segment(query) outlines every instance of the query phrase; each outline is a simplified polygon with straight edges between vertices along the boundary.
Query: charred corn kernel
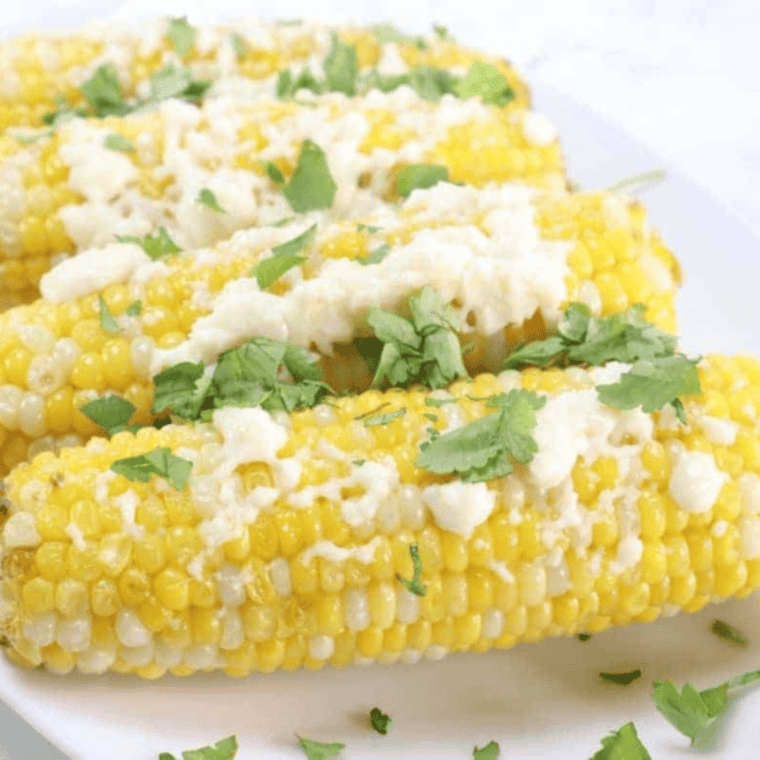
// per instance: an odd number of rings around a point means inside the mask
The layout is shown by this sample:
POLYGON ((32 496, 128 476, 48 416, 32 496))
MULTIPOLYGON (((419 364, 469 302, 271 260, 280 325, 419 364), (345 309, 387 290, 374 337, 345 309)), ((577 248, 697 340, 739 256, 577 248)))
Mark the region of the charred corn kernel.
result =
MULTIPOLYGON (((662 416, 595 407, 592 413, 610 429, 610 440, 589 442, 582 461, 564 462, 561 480, 555 481, 559 459, 542 471, 542 437, 535 459, 502 480, 472 485, 412 468, 402 482, 396 461, 413 462, 427 424, 424 390, 410 390, 337 398, 329 416, 317 408, 292 414, 287 426, 260 409, 217 410, 211 422, 144 430, 42 455, 5 478, 9 516, 2 527, 4 616, 0 628, 20 660, 66 671, 68 658, 52 646, 46 626, 58 614, 68 621, 55 645, 77 659, 86 639, 113 652, 112 670, 157 678, 165 669, 180 676, 217 667, 232 675, 354 662, 438 659, 451 651, 473 651, 655 619, 676 609, 692 612, 720 599, 745 596, 760 586, 760 522, 755 505, 756 475, 748 471, 729 479, 697 425, 674 426, 662 416), (137 483, 112 475, 104 491, 102 478, 112 461, 157 447, 193 454, 192 488, 178 491, 161 482, 137 483), (262 482, 244 473, 265 472, 276 499, 258 513, 248 511, 236 529, 229 507, 207 499, 210 478, 246 503, 262 482), (406 409, 403 437, 355 437, 353 419, 382 405, 406 409), (439 522, 447 493, 483 511, 478 524, 439 522), (133 523, 125 523, 116 501, 129 489, 139 496, 133 523), (409 546, 418 545, 424 596, 416 596, 405 585, 416 573, 409 546), (253 460, 233 474, 220 474, 219 462, 240 460, 250 439, 253 460), (302 466, 299 482, 283 487, 295 453, 302 466), (577 484, 583 467, 595 482, 583 501, 577 484), (385 504, 406 504, 392 520, 385 504), (626 489, 626 499, 608 498, 617 488, 626 489), (366 463, 348 465, 336 452, 366 463), (424 506, 422 520, 408 504, 424 506)), ((507 381, 538 389, 548 402, 538 413, 539 425, 557 424, 556 440, 582 435, 583 425, 555 413, 568 394, 593 387, 595 370, 550 370, 457 382, 447 391, 465 421, 492 413, 483 399, 503 391, 507 381)), ((684 399, 689 419, 700 419, 705 394, 723 394, 730 410, 735 393, 746 393, 747 383, 760 382, 760 363, 709 357, 700 366, 704 394, 684 399)), ((756 423, 733 420, 748 435, 756 423)), ((452 512, 446 519, 471 517, 469 512, 452 512)), ((738 436, 727 450, 746 445, 738 436)))

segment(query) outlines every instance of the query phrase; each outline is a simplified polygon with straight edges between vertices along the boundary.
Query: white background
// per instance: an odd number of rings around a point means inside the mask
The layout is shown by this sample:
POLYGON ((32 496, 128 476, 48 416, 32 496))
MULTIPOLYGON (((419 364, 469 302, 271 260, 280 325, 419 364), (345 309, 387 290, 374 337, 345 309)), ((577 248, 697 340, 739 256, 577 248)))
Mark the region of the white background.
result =
MULTIPOLYGON (((752 0, 719 3, 645 0, 621 2, 550 0, 490 3, 483 0, 416 2, 412 0, 387 0, 383 5, 357 0, 320 5, 301 1, 287 4, 188 0, 130 0, 121 4, 92 0, 15 0, 3 9, 0 31, 5 36, 40 26, 74 25, 97 15, 144 16, 150 13, 186 14, 196 22, 255 12, 263 17, 316 15, 329 20, 384 20, 390 18, 409 31, 424 31, 434 22, 445 24, 460 40, 507 56, 519 65, 530 80, 540 79, 625 128, 663 157, 663 163, 682 171, 736 210, 760 235, 760 5, 752 0)), ((59 760, 63 757, 0 703, 0 760, 59 760)), ((582 165, 583 156, 569 155, 570 167, 582 165)))

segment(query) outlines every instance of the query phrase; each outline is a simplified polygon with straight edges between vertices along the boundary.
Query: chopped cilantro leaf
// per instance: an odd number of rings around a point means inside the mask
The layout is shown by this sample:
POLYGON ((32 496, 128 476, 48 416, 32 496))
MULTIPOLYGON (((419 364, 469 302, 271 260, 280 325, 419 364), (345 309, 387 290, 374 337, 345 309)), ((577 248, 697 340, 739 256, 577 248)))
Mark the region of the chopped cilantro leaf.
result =
POLYGON ((382 735, 386 735, 393 719, 388 715, 383 713, 379 708, 375 707, 370 712, 370 720, 372 728, 378 733, 382 735))
POLYGON ((296 220, 296 217, 292 216, 290 217, 285 217, 272 224, 271 226, 276 227, 281 227, 286 226, 296 220))
POLYGON ((132 317, 137 317, 141 315, 142 311, 142 300, 136 300, 129 305, 125 311, 125 315, 132 317))
POLYGON ((383 344, 372 381, 373 387, 379 387, 386 381, 391 385, 396 386, 417 382, 436 388, 447 384, 458 377, 466 377, 467 373, 463 363, 460 344, 455 331, 458 326, 455 311, 449 306, 444 304, 439 294, 427 285, 419 294, 410 298, 410 303, 413 319, 409 320, 376 307, 370 309, 367 319, 376 336, 383 344))
POLYGON ((442 40, 451 40, 452 38, 447 27, 442 25, 433 25, 433 30, 437 37, 442 40))
POLYGON ((303 751, 309 760, 327 760, 336 756, 345 748, 345 744, 341 743, 321 743, 302 737, 298 736, 299 742, 299 746, 303 751))
POLYGON ((579 633, 576 637, 580 642, 584 642, 584 643, 588 641, 592 638, 592 635, 587 633, 579 633))
POLYGON ((455 398, 442 399, 438 399, 427 397, 424 401, 424 405, 432 407, 439 408, 447 404, 456 402, 455 398))
POLYGON ((281 186, 285 185, 285 179, 281 171, 272 161, 267 160, 261 162, 262 165, 268 176, 276 185, 281 186))
POLYGON ((190 69, 185 67, 176 67, 171 64, 168 64, 150 76, 151 97, 145 105, 151 105, 170 98, 179 98, 194 102, 199 101, 212 84, 211 80, 195 80, 190 69))
MULTIPOLYGON (((216 743, 213 747, 209 746, 194 750, 183 751, 183 760, 233 760, 236 756, 238 748, 236 737, 232 736, 216 743)), ((158 760, 177 760, 171 753, 161 753, 158 760)))
POLYGON ((488 742, 488 744, 481 748, 475 747, 473 750, 473 760, 497 760, 500 756, 500 748, 498 743, 494 741, 488 742))
POLYGON ((304 69, 296 76, 288 69, 284 69, 278 76, 276 87, 277 96, 282 99, 292 98, 299 90, 307 90, 315 94, 322 94, 324 86, 308 69, 304 69))
POLYGON ((655 681, 653 696, 656 708, 677 730, 694 741, 701 732, 723 713, 727 705, 728 692, 732 690, 760 682, 760 671, 753 671, 733 678, 717 686, 698 692, 692 684, 687 684, 679 691, 672 681, 655 681))
POLYGON ((432 102, 439 102, 444 94, 456 94, 456 88, 460 79, 445 69, 431 66, 414 66, 407 75, 400 75, 404 77, 390 89, 395 89, 404 84, 410 86, 420 98, 432 102))
POLYGON ((602 749, 594 754, 591 760, 652 760, 650 755, 638 737, 634 724, 629 722, 616 731, 601 739, 602 749))
POLYGON ((406 408, 401 408, 396 410, 389 412, 366 417, 362 419, 364 427, 372 427, 385 425, 406 415, 406 408))
POLYGON ((409 546, 409 553, 411 558, 413 569, 413 574, 411 580, 405 579, 399 574, 395 574, 397 579, 410 593, 423 598, 426 594, 426 588, 421 582, 421 577, 423 569, 421 557, 420 558, 418 545, 416 543, 409 546))
POLYGON ((477 60, 471 66, 466 76, 455 85, 455 92, 461 98, 480 96, 483 103, 503 107, 514 99, 515 95, 514 91, 505 77, 495 66, 477 60))
POLYGON ((169 21, 167 32, 167 36, 171 42, 177 55, 181 58, 185 57, 195 43, 196 35, 196 30, 193 26, 189 24, 185 16, 180 18, 174 18, 169 21))
POLYGON ((116 241, 124 243, 133 243, 141 246, 146 254, 153 260, 158 260, 166 256, 181 252, 181 250, 174 242, 169 235, 166 229, 163 227, 159 227, 155 235, 147 235, 142 238, 135 236, 116 236, 116 241))
POLYGON ((127 400, 117 395, 111 395, 106 397, 93 400, 80 407, 79 411, 102 428, 110 435, 117 433, 127 428, 129 421, 137 408, 127 400))
POLYGON ((629 672, 620 673, 600 672, 600 679, 622 685, 628 685, 642 676, 642 671, 638 669, 629 672))
POLYGON ((725 640, 740 647, 745 647, 749 644, 749 640, 745 635, 735 628, 726 622, 715 619, 711 627, 712 633, 725 640))
POLYGON ((364 459, 359 459, 357 460, 352 460, 352 464, 358 467, 359 467, 363 466, 366 462, 368 460, 364 459))
POLYGON ((381 231, 382 228, 376 226, 368 225, 361 223, 357 223, 357 231, 365 231, 370 234, 374 234, 381 231))
POLYGON ((309 211, 330 208, 334 202, 337 186, 330 172, 325 153, 317 144, 308 139, 303 141, 296 168, 288 183, 283 189, 283 194, 293 210, 298 213, 304 213, 309 211))
POLYGON ((247 45, 243 37, 237 32, 230 33, 230 42, 235 52, 239 58, 243 58, 247 53, 247 45))
MULTIPOLYGON (((50 135, 50 130, 42 130, 35 133, 25 134, 15 134, 11 136, 22 145, 29 145, 50 135)), ((43 116, 43 123, 45 123, 45 116, 43 116)))
POLYGON ((121 331, 121 327, 109 309, 101 294, 99 297, 99 318, 101 329, 111 334, 116 334, 121 331))
POLYGON ((122 116, 128 112, 129 108, 123 97, 116 69, 110 64, 103 64, 97 68, 91 77, 81 85, 80 91, 94 111, 97 117, 102 118, 109 116, 122 116))
POLYGON ((127 138, 122 135, 117 133, 113 133, 106 136, 103 143, 105 148, 125 152, 134 152, 135 150, 134 146, 127 138))
POLYGON ((606 405, 625 410, 641 407, 644 412, 651 413, 677 401, 679 396, 700 393, 700 382, 696 367, 700 359, 689 359, 681 354, 649 361, 638 361, 615 383, 596 386, 600 400, 606 405))
POLYGON ((263 291, 270 286, 284 274, 294 267, 306 261, 305 257, 297 255, 283 255, 279 256, 274 256, 264 259, 252 270, 251 275, 256 277, 259 286, 263 291))
POLYGON ((201 188, 195 202, 204 206, 217 213, 226 214, 226 211, 220 206, 214 193, 208 188, 201 188))
POLYGON ((358 263, 363 265, 378 264, 382 262, 391 250, 389 244, 383 244, 376 249, 364 258, 357 259, 358 263))
POLYGON ((355 95, 357 90, 357 83, 359 74, 356 49, 340 40, 337 34, 333 33, 332 40, 332 46, 323 63, 323 69, 325 76, 325 83, 328 91, 341 92, 349 96, 355 95))
POLYGON ((440 182, 448 181, 448 169, 446 166, 431 164, 418 164, 404 167, 399 171, 396 181, 396 192, 403 197, 408 197, 415 189, 427 189, 432 187, 440 182))
POLYGON ((530 461, 538 449, 532 433, 537 423, 535 412, 544 406, 546 399, 532 392, 521 390, 513 390, 506 394, 492 397, 487 405, 497 407, 498 411, 422 444, 416 464, 422 469, 438 474, 460 473, 464 482, 478 482, 504 477, 513 471, 512 459, 524 464, 530 461))
POLYGON ((196 420, 205 401, 211 378, 206 378, 203 363, 182 362, 166 369, 153 378, 154 386, 154 399, 151 411, 156 414, 169 409, 177 416, 183 419, 196 420))
POLYGON ((163 477, 179 490, 183 490, 187 485, 192 467, 192 462, 174 455, 169 448, 158 447, 143 455, 121 459, 113 462, 110 469, 130 480, 142 482, 148 482, 155 476, 163 477))
POLYGON ((262 260, 251 272, 251 276, 255 276, 261 289, 266 289, 281 276, 292 268, 306 261, 306 257, 297 254, 301 250, 313 240, 316 234, 316 224, 295 238, 272 248, 273 256, 262 260))

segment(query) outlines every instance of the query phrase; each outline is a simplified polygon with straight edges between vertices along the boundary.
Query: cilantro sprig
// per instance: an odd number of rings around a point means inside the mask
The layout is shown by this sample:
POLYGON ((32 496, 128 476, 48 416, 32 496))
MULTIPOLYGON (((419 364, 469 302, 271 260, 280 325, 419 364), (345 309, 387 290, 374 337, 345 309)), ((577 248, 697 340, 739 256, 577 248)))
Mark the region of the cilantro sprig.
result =
POLYGON ((136 147, 124 136, 118 133, 113 133, 108 135, 104 139, 104 147, 113 150, 123 152, 134 152, 136 147))
POLYGON ((528 366, 540 367, 582 365, 600 366, 611 361, 629 363, 633 366, 615 383, 597 386, 600 401, 619 409, 642 408, 647 414, 671 404, 682 423, 686 421, 684 408, 679 396, 699 393, 700 387, 696 366, 700 359, 690 359, 676 351, 676 338, 660 330, 643 318, 645 306, 637 304, 620 313, 603 318, 592 316, 589 307, 581 303, 572 303, 566 310, 558 326, 558 334, 543 340, 530 342, 516 349, 505 362, 505 369, 518 369, 528 366))
POLYGON ((96 399, 85 404, 79 409, 84 415, 101 427, 111 436, 128 428, 129 423, 137 408, 129 401, 117 395, 111 395, 103 398, 96 399))
POLYGON ((231 406, 237 407, 260 406, 268 411, 281 410, 292 411, 299 407, 312 407, 331 389, 321 381, 321 373, 312 355, 306 349, 264 337, 258 337, 224 353, 220 356, 212 375, 202 363, 183 362, 168 368, 154 377, 155 392, 152 412, 157 413, 170 410, 174 416, 186 420, 196 420, 209 415, 213 409, 231 406), (279 374, 284 368, 293 379, 292 383, 282 381, 279 374))
POLYGON ((170 19, 166 34, 173 46, 176 53, 180 58, 184 58, 194 45, 197 32, 195 28, 189 24, 186 17, 170 19))
POLYGON ((395 188, 398 195, 405 198, 409 196, 415 189, 428 189, 439 183, 448 181, 448 169, 446 166, 434 164, 417 164, 404 167, 398 172, 395 188))
POLYGON ((471 67, 465 77, 455 85, 455 93, 461 98, 479 96, 483 103, 503 107, 514 99, 515 93, 505 76, 495 66, 477 60, 471 67))
POLYGON ((602 748, 593 755, 591 760, 651 760, 651 756, 639 738, 634 724, 630 722, 601 739, 602 748))
POLYGON ((163 477, 178 490, 183 490, 187 485, 192 467, 192 462, 174 455, 168 447, 158 447, 142 455, 117 460, 112 463, 110 469, 130 480, 141 482, 149 482, 155 476, 163 477))
POLYGON ((375 344, 377 363, 372 383, 373 387, 380 387, 385 383, 396 386, 412 383, 421 383, 433 388, 439 388, 458 378, 467 376, 457 335, 458 323, 457 315, 452 307, 444 303, 439 293, 426 285, 418 295, 410 297, 411 320, 374 307, 368 312, 367 321, 381 343, 375 344))
POLYGON ((108 307, 107 304, 102 295, 99 295, 99 320, 101 329, 110 334, 117 334, 121 331, 121 327, 108 307))
POLYGON ((201 188, 196 198, 195 202, 217 213, 226 214, 226 212, 220 205, 214 193, 209 188, 201 188))
POLYGON ((492 396, 486 403, 487 407, 496 409, 495 413, 488 415, 457 429, 434 438, 422 444, 416 464, 419 468, 438 474, 459 474, 464 482, 473 483, 505 477, 514 470, 513 460, 526 465, 537 452, 537 444, 532 434, 537 424, 536 412, 546 404, 546 398, 525 390, 513 390, 508 393, 492 396))
POLYGON ((699 691, 689 682, 679 690, 671 680, 655 681, 652 698, 658 711, 681 733, 690 738, 692 742, 710 725, 723 714, 727 706, 727 701, 729 692, 743 687, 760 683, 760 671, 753 671, 732 678, 718 686, 699 691))
MULTIPOLYGON (((233 760, 236 756, 239 748, 237 740, 235 736, 231 736, 218 742, 213 746, 207 746, 199 749, 184 751, 182 755, 183 760, 233 760)), ((158 760, 176 760, 176 757, 170 753, 160 753, 158 760)))

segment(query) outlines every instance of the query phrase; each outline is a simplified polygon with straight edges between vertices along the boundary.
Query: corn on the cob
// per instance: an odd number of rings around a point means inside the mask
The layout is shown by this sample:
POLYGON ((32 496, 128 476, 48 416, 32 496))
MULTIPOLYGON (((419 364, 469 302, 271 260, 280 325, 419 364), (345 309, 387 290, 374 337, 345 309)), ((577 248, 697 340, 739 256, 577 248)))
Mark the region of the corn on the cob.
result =
POLYGON ((760 585, 760 362, 747 358, 710 357, 701 364, 702 395, 685 400, 690 424, 681 427, 671 412, 622 412, 600 404, 594 385, 615 380, 627 365, 486 375, 432 395, 454 400, 436 409, 435 429, 454 428, 489 413, 481 399, 517 387, 548 396, 534 433, 539 448, 532 461, 501 480, 470 484, 425 472, 414 466, 419 446, 428 436, 429 391, 372 392, 277 419, 260 409, 226 409, 215 412, 213 423, 125 432, 22 464, 7 478, 1 615, 14 658, 64 674, 76 666, 84 672, 131 671, 147 678, 221 668, 233 676, 277 669, 441 657, 450 652, 510 647, 519 642, 606 628, 701 608, 710 602, 748 594, 760 585), (189 487, 180 492, 164 481, 132 482, 108 469, 115 460, 148 452, 162 446, 194 463, 189 487), (416 596, 400 581, 417 575, 409 549, 417 544, 425 596, 416 596), (361 424, 382 403, 384 412, 405 409, 405 414, 379 426, 361 424))
POLYGON ((563 161, 555 130, 537 113, 523 109, 504 110, 472 98, 463 101, 447 95, 438 104, 422 100, 407 88, 386 94, 374 90, 364 97, 350 98, 338 93, 320 96, 305 104, 262 98, 223 97, 207 100, 201 108, 176 100, 167 101, 154 113, 117 118, 72 120, 32 144, 21 144, 10 136, 0 137, 0 281, 5 294, 28 300, 42 275, 59 256, 112 241, 115 235, 146 235, 163 225, 183 249, 211 244, 246 226, 269 224, 292 213, 278 186, 267 176, 262 161, 272 161, 288 178, 294 170, 303 140, 310 139, 326 152, 329 169, 339 188, 330 213, 336 218, 352 218, 365 213, 383 199, 393 200, 396 174, 402 166, 423 163, 446 165, 451 181, 481 185, 493 181, 520 181, 545 188, 564 185, 563 161), (195 201, 201 188, 211 189, 225 213, 213 212, 195 201), (105 145, 109 135, 119 135, 135 148, 130 151, 112 150, 105 145), (537 119, 546 129, 536 130, 537 119))
POLYGON ((470 50, 450 40, 427 38, 421 46, 413 39, 399 43, 380 43, 372 29, 330 27, 312 22, 292 26, 251 20, 240 21, 233 26, 197 27, 193 46, 182 56, 178 55, 168 34, 169 19, 157 19, 148 23, 134 24, 93 24, 76 32, 53 32, 17 38, 0 44, 0 130, 18 126, 39 126, 45 113, 56 110, 61 99, 74 108, 85 102, 79 88, 103 64, 114 65, 126 97, 141 93, 152 74, 167 65, 187 66, 196 78, 214 80, 215 91, 223 93, 231 89, 251 95, 275 94, 277 75, 287 67, 308 66, 319 77, 323 60, 330 50, 333 32, 356 49, 359 68, 363 73, 376 66, 385 74, 405 73, 413 66, 436 66, 463 74, 475 60, 495 65, 507 79, 515 94, 510 106, 527 106, 529 101, 528 87, 508 62, 470 50))
POLYGON ((152 400, 152 375, 182 360, 214 362, 221 352, 259 334, 288 341, 323 353, 327 381, 337 387, 362 386, 350 376, 365 365, 350 343, 367 328, 364 319, 370 306, 400 310, 413 292, 429 284, 458 309, 464 336, 474 340, 474 350, 465 357, 470 370, 498 367, 507 347, 525 339, 545 337, 568 302, 579 299, 606 316, 639 301, 647 305, 647 318, 665 330, 674 330, 674 292, 678 277, 677 263, 646 223, 643 207, 605 194, 541 194, 519 185, 490 186, 480 190, 443 183, 425 191, 415 191, 399 209, 388 209, 364 220, 367 226, 344 223, 320 227, 315 240, 303 253, 307 259, 262 292, 250 270, 270 254, 270 247, 293 238, 305 223, 243 231, 216 247, 151 262, 137 245, 119 244, 104 252, 88 251, 61 264, 43 279, 44 299, 0 314, 0 466, 3 475, 26 456, 96 434, 99 429, 77 410, 98 395, 121 394, 138 408, 138 420, 145 422, 152 400), (123 330, 108 334, 99 323, 100 296, 123 330), (381 264, 366 266, 356 262, 386 241, 391 249, 381 264), (139 299, 142 313, 129 317, 127 308, 139 299))

